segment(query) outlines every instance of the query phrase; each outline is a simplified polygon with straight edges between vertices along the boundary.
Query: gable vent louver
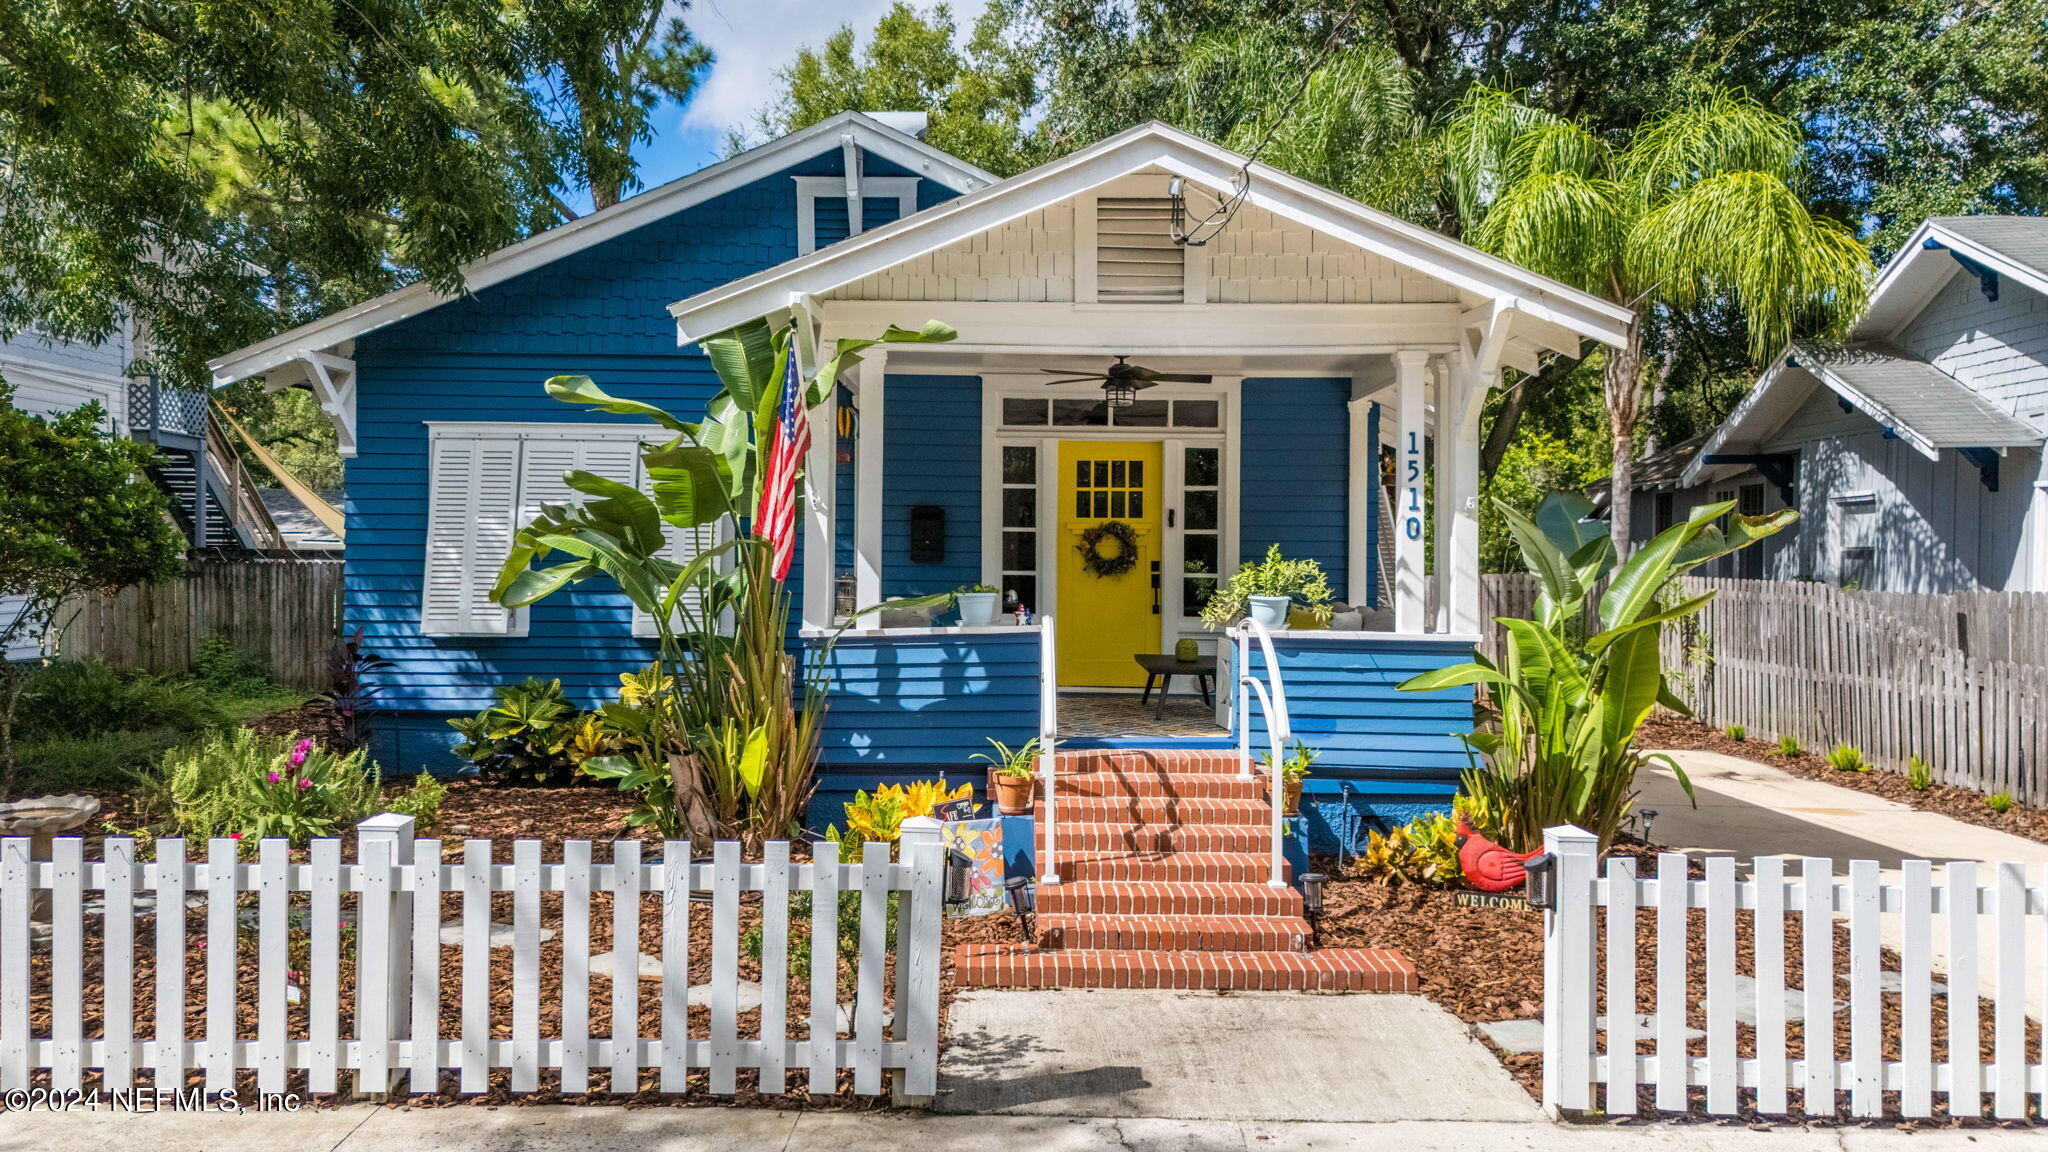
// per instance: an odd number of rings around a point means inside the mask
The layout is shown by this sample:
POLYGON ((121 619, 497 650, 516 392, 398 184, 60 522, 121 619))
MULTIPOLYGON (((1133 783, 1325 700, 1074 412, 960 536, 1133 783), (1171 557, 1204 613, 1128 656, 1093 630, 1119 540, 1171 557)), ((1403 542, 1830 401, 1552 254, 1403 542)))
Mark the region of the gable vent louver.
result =
POLYGON ((1163 197, 1101 197, 1097 202, 1097 300, 1106 303, 1182 303, 1185 299, 1185 249, 1171 237, 1171 201, 1163 197))

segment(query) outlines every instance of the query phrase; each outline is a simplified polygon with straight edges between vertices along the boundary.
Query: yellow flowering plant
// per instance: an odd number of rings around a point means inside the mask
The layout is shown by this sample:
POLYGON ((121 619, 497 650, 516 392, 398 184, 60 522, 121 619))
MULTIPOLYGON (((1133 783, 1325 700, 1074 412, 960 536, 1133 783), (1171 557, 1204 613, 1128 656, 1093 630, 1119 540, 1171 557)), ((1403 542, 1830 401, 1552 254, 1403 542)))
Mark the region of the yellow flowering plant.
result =
POLYGON ((859 791, 852 802, 844 804, 845 830, 836 826, 828 829, 827 838, 842 846, 842 858, 853 859, 868 841, 896 842, 899 838, 902 823, 909 818, 929 815, 941 804, 972 797, 972 784, 963 784, 953 789, 942 776, 937 780, 916 781, 906 785, 893 784, 880 786, 872 793, 859 791))

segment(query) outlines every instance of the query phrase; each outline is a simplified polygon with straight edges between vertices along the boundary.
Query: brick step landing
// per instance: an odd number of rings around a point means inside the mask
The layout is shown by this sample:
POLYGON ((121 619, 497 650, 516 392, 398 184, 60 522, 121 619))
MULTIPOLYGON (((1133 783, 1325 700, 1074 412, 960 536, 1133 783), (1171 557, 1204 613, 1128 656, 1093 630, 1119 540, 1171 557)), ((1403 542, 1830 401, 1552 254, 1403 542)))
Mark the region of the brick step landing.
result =
MULTIPOLYGON (((1140 826, 1127 823, 1070 823, 1062 813, 1056 830, 1057 862, 1075 856, 1111 853, 1228 853, 1247 854, 1270 853, 1272 836, 1268 827, 1257 825, 1156 825, 1140 826)), ((1038 822, 1038 845, 1043 848, 1045 823, 1038 822)))
MULTIPOLYGON (((1200 852, 1156 853, 1120 851, 1070 854, 1062 850, 1058 864, 1064 882, 1237 883, 1265 884, 1270 870, 1269 853, 1242 853, 1200 852)), ((1292 880, 1292 865, 1283 861, 1283 877, 1292 880)))
POLYGON ((1261 916, 1046 914, 1037 919, 1038 938, 1041 949, 1202 951, 1207 952, 1306 952, 1311 934, 1308 922, 1301 917, 1261 916))
POLYGON ((1417 986, 1413 967, 1396 951, 1380 949, 1324 949, 1310 953, 1068 949, 1042 950, 1015 944, 962 944, 955 949, 955 981, 960 987, 1055 988, 1127 988, 1357 992, 1413 992, 1417 986))

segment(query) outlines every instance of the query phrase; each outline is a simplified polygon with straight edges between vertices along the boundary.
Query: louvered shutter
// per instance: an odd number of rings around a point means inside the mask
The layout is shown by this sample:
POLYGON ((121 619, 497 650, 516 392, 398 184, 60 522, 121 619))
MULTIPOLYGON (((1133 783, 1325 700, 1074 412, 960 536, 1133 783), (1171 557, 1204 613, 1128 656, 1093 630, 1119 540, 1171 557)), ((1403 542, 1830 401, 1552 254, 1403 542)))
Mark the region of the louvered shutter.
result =
POLYGON ((1171 201, 1163 197, 1104 197, 1096 200, 1096 296, 1102 303, 1182 303, 1186 293, 1186 250, 1171 238, 1171 201))
POLYGON ((429 635, 514 635, 524 631, 523 613, 511 612, 491 602, 489 594, 517 531, 520 494, 521 444, 516 437, 435 437, 430 460, 427 544, 422 597, 422 633, 429 635))
MULTIPOLYGON (((669 544, 663 554, 676 563, 685 564, 726 538, 725 521, 721 520, 711 525, 701 525, 689 531, 664 523, 664 532, 669 544)), ((659 633, 652 617, 635 609, 633 616, 633 635, 640 637, 655 638, 659 633)), ((701 611, 702 589, 692 589, 685 592, 683 599, 684 608, 693 617, 701 611)), ((635 470, 634 481, 643 492, 649 488, 643 467, 635 470)), ((729 621, 728 626, 721 629, 729 632, 729 621)))
MULTIPOLYGON (((639 438, 610 433, 602 434, 589 433, 572 440, 555 434, 529 436, 525 441, 522 474, 521 523, 528 522, 541 513, 543 505, 578 504, 593 498, 571 488, 563 477, 576 469, 633 486, 639 482, 639 438)), ((632 610, 634 634, 652 634, 651 624, 637 608, 632 610)))

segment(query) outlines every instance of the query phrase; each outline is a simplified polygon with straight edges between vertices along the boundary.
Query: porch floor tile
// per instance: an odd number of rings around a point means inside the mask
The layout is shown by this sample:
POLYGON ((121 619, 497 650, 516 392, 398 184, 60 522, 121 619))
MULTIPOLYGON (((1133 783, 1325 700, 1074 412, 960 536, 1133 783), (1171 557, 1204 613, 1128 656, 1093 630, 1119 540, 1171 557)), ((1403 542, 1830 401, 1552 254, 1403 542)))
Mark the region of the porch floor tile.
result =
POLYGON ((1226 738, 1230 733, 1216 722, 1214 711, 1203 705, 1197 696, 1177 694, 1168 698, 1161 718, 1156 697, 1152 705, 1142 705, 1138 694, 1093 693, 1089 694, 1062 694, 1057 702, 1061 735, 1084 738, 1226 738))

